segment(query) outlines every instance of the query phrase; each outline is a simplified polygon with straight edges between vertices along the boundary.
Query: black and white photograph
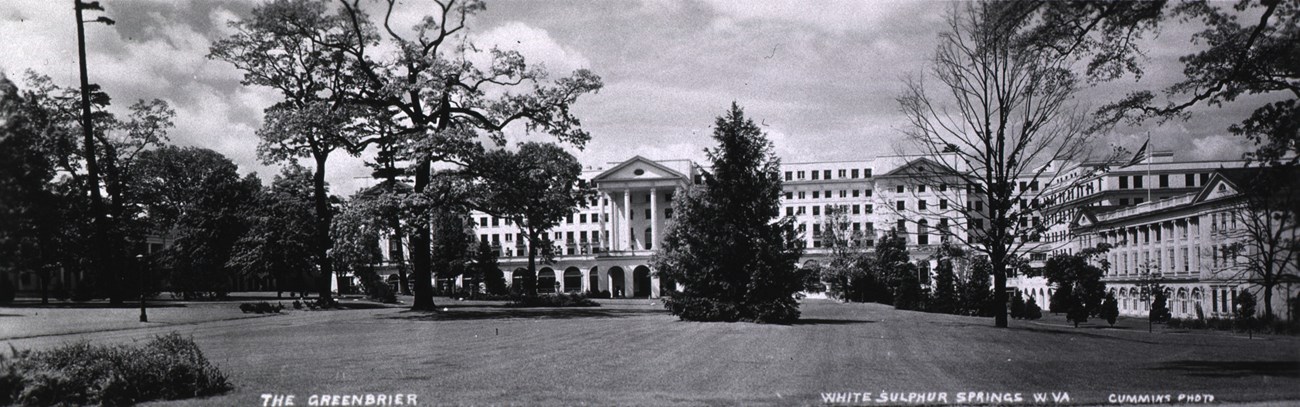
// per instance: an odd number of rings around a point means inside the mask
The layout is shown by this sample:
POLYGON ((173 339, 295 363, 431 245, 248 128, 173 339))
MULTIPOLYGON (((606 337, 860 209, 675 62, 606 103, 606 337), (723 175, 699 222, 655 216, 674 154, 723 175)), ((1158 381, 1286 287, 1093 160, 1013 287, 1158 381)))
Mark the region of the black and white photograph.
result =
POLYGON ((1300 65, 1300 1, 1286 0, 6 0, 0 3, 0 406, 718 406, 1294 405, 1300 402, 1300 65))

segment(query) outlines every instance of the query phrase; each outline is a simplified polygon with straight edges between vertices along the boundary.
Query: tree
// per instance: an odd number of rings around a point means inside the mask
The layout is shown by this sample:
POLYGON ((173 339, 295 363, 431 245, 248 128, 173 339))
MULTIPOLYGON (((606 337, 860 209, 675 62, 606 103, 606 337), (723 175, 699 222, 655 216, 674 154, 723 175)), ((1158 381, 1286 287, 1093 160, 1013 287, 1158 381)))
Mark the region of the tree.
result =
POLYGON ((1114 326, 1115 323, 1119 314, 1118 304, 1113 292, 1107 293, 1106 297, 1102 304, 1099 316, 1107 321, 1110 326, 1114 326))
POLYGON ((1026 303, 1025 308, 1025 318, 1029 320, 1036 320, 1042 318, 1042 311, 1040 306, 1036 303, 1036 299, 1031 296, 1026 303))
POLYGON ((1238 325, 1249 332, 1253 332, 1256 320, 1256 303, 1255 296, 1247 290, 1242 290, 1237 296, 1235 301, 1237 308, 1233 311, 1233 315, 1238 325))
POLYGON ((1162 98, 1148 90, 1137 90, 1100 110, 1097 114, 1111 124, 1127 117, 1132 124, 1155 118, 1161 122, 1173 119, 1185 119, 1191 116, 1190 109, 1196 106, 1258 106, 1247 119, 1229 126, 1228 130, 1253 142, 1258 148, 1249 155, 1262 163, 1297 165, 1300 151, 1300 106, 1296 103, 1300 92, 1300 70, 1295 69, 1300 37, 1300 6, 1290 1, 1266 0, 1244 0, 1233 3, 1200 1, 1182 2, 1173 7, 1169 16, 1186 22, 1199 21, 1205 28, 1193 34, 1191 41, 1203 45, 1200 50, 1180 57, 1186 77, 1164 89, 1162 98))
POLYGON ((329 254, 332 244, 330 232, 332 214, 325 179, 328 158, 337 150, 358 151, 364 143, 353 125, 360 113, 355 107, 344 102, 342 94, 350 85, 352 79, 348 64, 339 52, 316 41, 352 41, 341 17, 328 14, 326 2, 307 0, 278 0, 254 8, 252 20, 227 23, 236 32, 232 36, 218 41, 211 47, 209 58, 227 61, 244 72, 242 83, 246 86, 266 86, 278 91, 284 100, 266 108, 263 126, 257 131, 260 140, 257 154, 267 164, 310 157, 314 164, 313 185, 314 219, 312 223, 316 264, 319 272, 316 283, 321 301, 331 302, 331 279, 335 275, 329 254))
POLYGON ((996 310, 1002 303, 995 302, 990 286, 990 276, 991 265, 985 258, 977 257, 972 262, 969 268, 968 274, 961 282, 958 287, 960 302, 959 310, 962 315, 988 317, 993 315, 996 310))
MULTIPOLYGON (((433 163, 441 163, 463 168, 487 150, 484 145, 505 146, 505 128, 519 122, 527 132, 541 131, 580 148, 590 137, 570 108, 579 96, 600 89, 601 79, 587 70, 578 70, 568 77, 552 79, 542 67, 529 65, 519 52, 491 49, 489 65, 481 68, 465 59, 466 53, 479 51, 466 39, 466 20, 486 7, 480 0, 440 0, 432 13, 409 31, 397 30, 388 22, 400 3, 392 0, 381 6, 383 19, 376 23, 357 0, 342 1, 332 10, 322 2, 302 0, 276 2, 294 10, 293 18, 263 18, 256 21, 267 28, 251 32, 250 39, 282 37, 296 45, 284 49, 318 52, 325 61, 338 66, 325 71, 339 72, 340 81, 314 81, 326 84, 332 99, 365 111, 359 115, 369 120, 382 120, 390 130, 357 141, 352 150, 389 139, 389 144, 401 147, 392 153, 398 160, 409 164, 406 172, 414 178, 412 195, 428 209, 452 201, 431 189, 433 163)), ((435 310, 431 280, 431 238, 427 224, 411 229, 410 242, 415 296, 413 310, 435 310)), ((293 81, 275 81, 279 84, 293 85, 293 81)))
POLYGON ((529 142, 520 144, 517 152, 502 149, 489 152, 480 157, 474 166, 477 179, 481 181, 479 197, 470 199, 471 205, 480 211, 510 220, 528 241, 528 270, 531 275, 536 275, 536 258, 540 254, 548 264, 555 253, 554 247, 544 239, 548 231, 557 226, 578 208, 586 206, 595 192, 581 182, 582 167, 575 157, 555 144, 529 142))
POLYGON ((172 245, 163 251, 161 260, 171 272, 168 277, 172 291, 186 297, 223 296, 230 291, 236 273, 228 266, 235 244, 248 230, 246 213, 253 210, 252 200, 261 187, 257 178, 241 178, 234 162, 214 151, 195 147, 183 148, 168 146, 159 149, 143 151, 133 168, 137 193, 144 207, 151 230, 160 235, 174 239, 172 245))
POLYGON ((965 252, 958 246, 945 242, 936 251, 934 257, 937 263, 933 289, 929 303, 930 311, 934 312, 952 314, 957 313, 959 306, 959 297, 957 289, 957 279, 954 268, 954 263, 964 258, 965 252))
POLYGON ((893 304, 896 309, 905 310, 925 310, 924 301, 926 296, 915 273, 901 273, 898 279, 898 285, 895 289, 895 294, 893 300, 893 304))
MULTIPOLYGON (((403 254, 403 230, 412 220, 405 196, 412 190, 409 186, 394 179, 387 179, 374 186, 358 192, 342 205, 340 212, 332 219, 331 238, 333 245, 331 256, 340 270, 351 270, 354 274, 359 271, 366 272, 383 259, 380 244, 381 237, 386 236, 398 246, 398 250, 390 250, 390 261, 397 266, 399 291, 405 295, 410 294, 405 261, 403 254)), ((387 285, 382 280, 377 283, 387 285)))
POLYGON ((1078 253, 1064 253, 1055 255, 1048 259, 1040 274, 1057 287, 1053 295, 1051 308, 1053 312, 1066 312, 1069 320, 1074 321, 1076 326, 1080 323, 1086 322, 1088 317, 1100 314, 1102 301, 1106 295, 1105 285, 1101 280, 1108 265, 1104 259, 1100 260, 1101 267, 1094 265, 1093 260, 1109 250, 1109 246, 1103 245, 1082 250, 1078 253))
POLYGON ((1228 231, 1234 239, 1223 255, 1243 260, 1245 264, 1236 277, 1260 285, 1264 308, 1263 320, 1270 321, 1275 319, 1273 307, 1273 292, 1283 283, 1300 277, 1300 266, 1295 265, 1300 258, 1300 238, 1296 235, 1300 227, 1300 186, 1294 181, 1300 173, 1300 167, 1273 167, 1230 170, 1220 170, 1220 174, 1238 189, 1239 199, 1227 209, 1235 224, 1241 224, 1241 228, 1228 231))
POLYGON ((705 151, 712 163, 712 173, 705 173, 703 187, 689 187, 673 200, 674 222, 665 235, 661 249, 656 252, 651 262, 661 277, 683 285, 685 289, 664 301, 666 309, 683 319, 768 322, 788 322, 797 319, 799 314, 796 295, 802 288, 804 279, 796 264, 802 252, 802 245, 789 219, 779 219, 781 185, 779 162, 763 132, 733 103, 730 110, 716 120, 713 135, 719 146, 705 151))
POLYGON ((1022 293, 1018 289, 1011 298, 1010 309, 1010 317, 1014 319, 1019 319, 1024 318, 1026 310, 1026 304, 1022 293))
POLYGON ((822 239, 825 245, 831 249, 831 257, 829 263, 823 266, 818 264, 818 277, 816 282, 819 286, 824 281, 828 289, 828 294, 845 301, 862 301, 867 295, 861 289, 866 288, 865 283, 869 276, 862 263, 866 253, 865 248, 861 246, 862 232, 850 229, 850 225, 845 208, 828 207, 824 218, 822 239))
POLYGON ((237 243, 231 265, 246 276, 273 277, 277 293, 286 291, 304 293, 313 287, 311 275, 319 272, 315 259, 316 240, 313 229, 301 226, 313 224, 315 218, 313 190, 313 177, 311 171, 295 162, 290 162, 273 181, 270 191, 265 192, 256 199, 258 209, 252 212, 251 229, 237 243))
MULTIPOLYGON (((1074 71, 1075 54, 1062 54, 1054 47, 1059 39, 1034 30, 1034 12, 1022 10, 1017 3, 980 2, 963 4, 948 19, 948 32, 942 34, 931 77, 938 80, 940 92, 931 92, 923 79, 908 80, 904 94, 897 99, 912 125, 904 131, 912 144, 931 160, 933 168, 920 177, 934 184, 955 182, 965 188, 948 188, 946 195, 960 209, 968 201, 981 201, 987 210, 970 212, 957 219, 967 234, 954 236, 971 249, 988 257, 994 284, 994 303, 1006 304, 1006 281, 1012 260, 1023 256, 1048 226, 1040 212, 1049 200, 1050 190, 1067 181, 1065 167, 1057 163, 1086 156, 1091 136, 1084 115, 1075 109, 1072 101, 1080 79, 1074 71), (1014 188, 1016 181, 1030 180, 1052 188, 1014 188), (974 225, 972 219, 988 225, 974 225)), ((1004 306, 994 313, 997 327, 1007 326, 1004 306)))
MULTIPOLYGON (((89 101, 82 99, 82 92, 56 85, 49 77, 28 71, 26 81, 30 90, 23 95, 34 107, 48 114, 50 137, 44 140, 52 161, 66 181, 56 181, 71 203, 61 212, 65 220, 62 240, 66 248, 60 251, 66 256, 61 262, 65 267, 86 270, 92 273, 78 283, 78 287, 95 289, 116 303, 127 297, 134 286, 123 284, 124 270, 135 270, 134 253, 147 229, 140 210, 142 206, 134 190, 132 165, 141 153, 164 144, 176 113, 163 100, 139 101, 129 106, 129 116, 124 120, 107 111, 112 99, 95 84, 85 88, 89 101), (93 127, 84 138, 73 136, 87 126, 93 127), (85 110, 78 100, 88 101, 90 110, 85 110)), ((85 300, 94 294, 88 291, 77 295, 85 300)))
POLYGON ((63 203, 53 186, 56 169, 49 146, 43 140, 58 138, 60 129, 54 126, 50 119, 50 113, 25 98, 7 77, 0 73, 0 252, 7 254, 0 259, 0 285, 9 285, 8 295, 0 295, 11 299, 17 281, 10 278, 26 270, 38 271, 43 303, 48 302, 50 271, 60 257, 57 231, 62 229, 59 208, 63 203))
POLYGON ((507 288, 503 273, 498 266, 498 253, 485 241, 480 241, 474 253, 474 261, 473 268, 476 270, 476 274, 482 277, 485 289, 488 294, 497 295, 506 294, 507 288))
POLYGON ((886 304, 897 305, 893 301, 899 297, 899 289, 909 274, 915 280, 917 273, 917 268, 910 260, 910 255, 907 249, 906 238, 899 235, 897 231, 891 229, 887 234, 877 239, 874 252, 870 264, 880 288, 878 290, 884 295, 878 295, 876 301, 886 304))
MULTIPOLYGON (((434 276, 440 281, 446 281, 464 275, 470 270, 468 266, 474 241, 473 226, 466 211, 454 210, 447 208, 439 208, 434 211, 432 223, 433 233, 432 267, 434 271, 434 276)), ((447 291, 451 289, 439 287, 447 291)))

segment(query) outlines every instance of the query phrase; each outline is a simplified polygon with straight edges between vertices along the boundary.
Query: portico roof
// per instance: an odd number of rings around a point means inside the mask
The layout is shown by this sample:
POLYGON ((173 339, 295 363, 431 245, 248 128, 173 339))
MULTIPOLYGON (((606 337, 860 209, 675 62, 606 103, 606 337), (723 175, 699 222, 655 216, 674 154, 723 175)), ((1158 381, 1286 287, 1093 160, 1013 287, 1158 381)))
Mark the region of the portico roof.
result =
POLYGON ((615 181, 658 180, 677 180, 681 182, 689 182, 690 178, 686 175, 667 166, 641 156, 637 155, 599 174, 592 178, 592 182, 597 183, 615 181), (650 174, 639 174, 634 177, 628 177, 625 170, 638 164, 647 168, 637 168, 640 169, 649 169, 650 174))

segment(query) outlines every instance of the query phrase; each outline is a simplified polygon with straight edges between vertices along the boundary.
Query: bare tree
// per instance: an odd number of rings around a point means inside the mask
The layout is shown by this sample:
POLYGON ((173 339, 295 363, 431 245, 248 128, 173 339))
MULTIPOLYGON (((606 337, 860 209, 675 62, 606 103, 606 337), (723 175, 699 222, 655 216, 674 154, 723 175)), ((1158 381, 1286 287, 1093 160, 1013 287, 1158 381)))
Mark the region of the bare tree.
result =
POLYGON ((1300 214, 1300 189, 1294 181, 1297 172, 1287 167, 1268 167, 1257 169, 1230 170, 1221 172, 1236 183, 1240 197, 1228 210, 1238 228, 1226 231, 1234 241, 1227 246, 1225 255, 1244 260, 1246 265, 1238 269, 1237 277, 1262 287, 1264 306, 1264 319, 1269 320, 1274 318, 1272 303, 1273 292, 1280 284, 1299 277, 1300 241, 1297 237, 1300 226, 1296 223, 1300 214))
MULTIPOLYGON (((1024 38, 1022 34, 1031 23, 1012 3, 962 3, 948 18, 948 31, 942 35, 929 77, 939 81, 934 88, 922 79, 908 79, 905 92, 898 100, 911 125, 903 131, 911 145, 930 160, 912 168, 913 178, 925 183, 951 202, 952 225, 966 232, 945 235, 988 257, 993 269, 995 304, 1006 304, 1006 281, 1013 261, 1024 254, 1047 228, 1041 213, 1053 192, 1070 181, 1066 176, 1072 169, 1060 164, 1068 159, 1077 160, 1086 155, 1091 135, 1086 117, 1072 100, 1080 81, 1073 66, 1075 60, 1024 38)), ((995 315, 997 327, 1007 326, 1006 306, 998 306, 995 315)), ((908 221, 923 225, 929 222, 914 217, 908 221)), ((925 213, 917 204, 915 211, 925 213)))

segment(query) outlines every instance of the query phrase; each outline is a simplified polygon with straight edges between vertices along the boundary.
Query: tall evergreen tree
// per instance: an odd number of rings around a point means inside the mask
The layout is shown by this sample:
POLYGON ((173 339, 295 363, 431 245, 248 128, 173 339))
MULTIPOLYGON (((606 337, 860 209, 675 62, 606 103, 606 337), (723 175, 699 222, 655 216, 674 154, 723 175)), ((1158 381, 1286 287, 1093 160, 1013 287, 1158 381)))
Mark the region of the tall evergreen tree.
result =
POLYGON ((1107 293, 1106 297, 1102 304, 1100 314, 1099 316, 1106 320, 1112 327, 1116 321, 1119 314, 1118 305, 1113 293, 1107 293))
POLYGON ((775 157, 771 143, 753 121, 745 117, 741 108, 733 102, 730 110, 716 120, 713 136, 719 146, 705 151, 713 165, 712 174, 706 174, 704 187, 690 187, 674 201, 675 222, 664 238, 662 249, 651 260, 660 277, 683 284, 685 289, 665 301, 665 307, 682 319, 769 322, 790 322, 799 317, 797 297, 805 279, 795 264, 802 253, 802 244, 788 218, 778 221, 781 189, 779 159, 775 157))
POLYGON ((960 302, 960 314, 975 316, 992 316, 995 310, 995 304, 991 287, 991 278, 992 266, 985 258, 977 257, 970 266, 969 273, 959 286, 960 302))
POLYGON ((485 241, 480 241, 474 254, 474 267, 477 275, 481 276, 484 282, 485 289, 487 293, 497 295, 507 293, 507 288, 503 274, 498 265, 498 253, 485 241))

